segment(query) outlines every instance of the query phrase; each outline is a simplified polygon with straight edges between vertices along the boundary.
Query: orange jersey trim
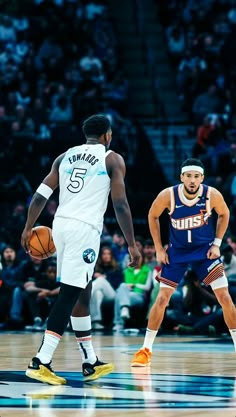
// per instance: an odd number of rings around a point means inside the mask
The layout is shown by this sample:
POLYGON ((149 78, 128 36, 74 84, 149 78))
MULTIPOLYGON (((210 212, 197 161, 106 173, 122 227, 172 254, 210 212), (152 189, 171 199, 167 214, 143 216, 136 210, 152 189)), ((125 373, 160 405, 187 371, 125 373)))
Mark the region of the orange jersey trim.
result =
POLYGON ((178 283, 172 281, 162 277, 159 277, 155 279, 159 281, 159 282, 163 282, 163 283, 172 287, 173 288, 177 288, 178 284, 178 283))
POLYGON ((210 284, 217 279, 225 275, 224 272, 224 268, 223 264, 219 264, 221 265, 217 265, 207 276, 203 281, 205 285, 209 285, 210 284))
POLYGON ((45 333, 50 334, 60 339, 62 338, 62 336, 52 331, 48 330, 46 330, 45 333))

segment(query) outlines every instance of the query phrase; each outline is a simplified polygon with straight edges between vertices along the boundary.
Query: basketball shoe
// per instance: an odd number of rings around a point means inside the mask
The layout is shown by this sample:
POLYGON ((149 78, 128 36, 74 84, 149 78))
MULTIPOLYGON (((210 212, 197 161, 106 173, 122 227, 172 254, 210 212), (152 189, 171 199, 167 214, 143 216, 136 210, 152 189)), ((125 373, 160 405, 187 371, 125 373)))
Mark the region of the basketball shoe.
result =
POLYGON ((82 371, 84 378, 85 381, 90 381, 95 380, 112 372, 114 368, 114 364, 110 363, 105 363, 98 360, 98 357, 96 361, 94 364, 87 363, 83 363, 82 366, 82 371))
POLYGON ((150 363, 152 355, 151 351, 147 348, 142 348, 137 352, 135 353, 131 362, 131 366, 134 367, 142 367, 146 366, 150 363))
POLYGON ((51 362, 47 364, 42 364, 39 358, 35 357, 34 357, 28 367, 26 371, 26 376, 33 379, 50 384, 51 385, 62 385, 66 384, 67 380, 63 378, 56 375, 51 367, 51 362))

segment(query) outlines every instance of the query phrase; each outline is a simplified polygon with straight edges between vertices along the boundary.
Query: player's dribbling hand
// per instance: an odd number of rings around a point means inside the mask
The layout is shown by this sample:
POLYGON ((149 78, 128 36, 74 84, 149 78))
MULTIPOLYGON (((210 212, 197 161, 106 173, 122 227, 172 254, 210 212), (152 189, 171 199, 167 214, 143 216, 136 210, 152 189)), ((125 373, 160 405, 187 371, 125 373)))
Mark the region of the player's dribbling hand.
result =
POLYGON ((210 259, 215 259, 219 257, 220 257, 220 250, 219 246, 213 245, 209 248, 209 249, 207 253, 207 258, 210 259))
POLYGON ((136 245, 132 246, 129 246, 128 249, 130 256, 131 260, 128 265, 130 267, 134 267, 134 268, 138 267, 141 259, 141 255, 136 245))
POLYGON ((165 249, 163 247, 159 249, 156 252, 157 259, 159 263, 164 264, 169 264, 169 260, 168 255, 165 249))
POLYGON ((32 229, 28 229, 24 228, 24 229, 21 236, 21 245, 25 251, 26 253, 30 253, 29 243, 32 233, 32 229))

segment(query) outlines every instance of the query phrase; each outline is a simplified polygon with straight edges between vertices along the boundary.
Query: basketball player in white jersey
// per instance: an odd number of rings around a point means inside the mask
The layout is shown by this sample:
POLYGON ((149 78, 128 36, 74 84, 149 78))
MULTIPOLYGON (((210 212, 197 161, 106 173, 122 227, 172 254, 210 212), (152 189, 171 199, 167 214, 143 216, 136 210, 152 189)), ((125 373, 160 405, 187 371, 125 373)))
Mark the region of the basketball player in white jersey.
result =
POLYGON ((66 384, 66 380, 56 375, 51 367, 52 358, 70 318, 82 358, 82 370, 85 380, 94 380, 113 371, 113 364, 99 361, 95 354, 91 339, 91 321, 89 308, 94 267, 98 256, 104 215, 107 207, 108 198, 110 191, 116 217, 127 242, 131 259, 130 266, 137 266, 140 258, 140 254, 135 244, 132 218, 126 195, 124 180, 125 174, 125 164, 123 159, 119 154, 108 150, 112 137, 112 133, 109 119, 102 114, 90 116, 83 124, 83 132, 86 138, 86 144, 72 148, 60 156, 53 162, 51 170, 36 191, 29 206, 26 224, 22 234, 21 243, 26 252, 29 252, 29 240, 31 236, 33 227, 40 214, 54 190, 59 186, 59 204, 53 222, 53 237, 57 252, 57 274, 61 284, 59 296, 50 313, 42 343, 36 355, 29 365, 25 375, 31 378, 54 385, 66 384))

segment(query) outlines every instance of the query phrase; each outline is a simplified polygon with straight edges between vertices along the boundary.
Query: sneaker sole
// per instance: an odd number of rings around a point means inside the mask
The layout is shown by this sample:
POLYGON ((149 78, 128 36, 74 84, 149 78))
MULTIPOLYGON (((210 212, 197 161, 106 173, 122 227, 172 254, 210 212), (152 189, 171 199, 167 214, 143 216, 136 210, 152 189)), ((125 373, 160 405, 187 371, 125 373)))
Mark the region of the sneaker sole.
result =
POLYGON ((38 381, 52 385, 64 385, 68 382, 64 378, 55 376, 56 377, 54 377, 50 375, 45 375, 45 371, 43 369, 44 374, 42 376, 42 370, 35 370, 27 369, 25 373, 28 378, 34 379, 38 381))
POLYGON ((112 364, 108 364, 104 365, 97 366, 93 369, 95 369, 95 373, 86 377, 87 376, 84 376, 84 380, 87 381, 92 381, 97 379, 110 373, 114 370, 114 365, 112 364))

